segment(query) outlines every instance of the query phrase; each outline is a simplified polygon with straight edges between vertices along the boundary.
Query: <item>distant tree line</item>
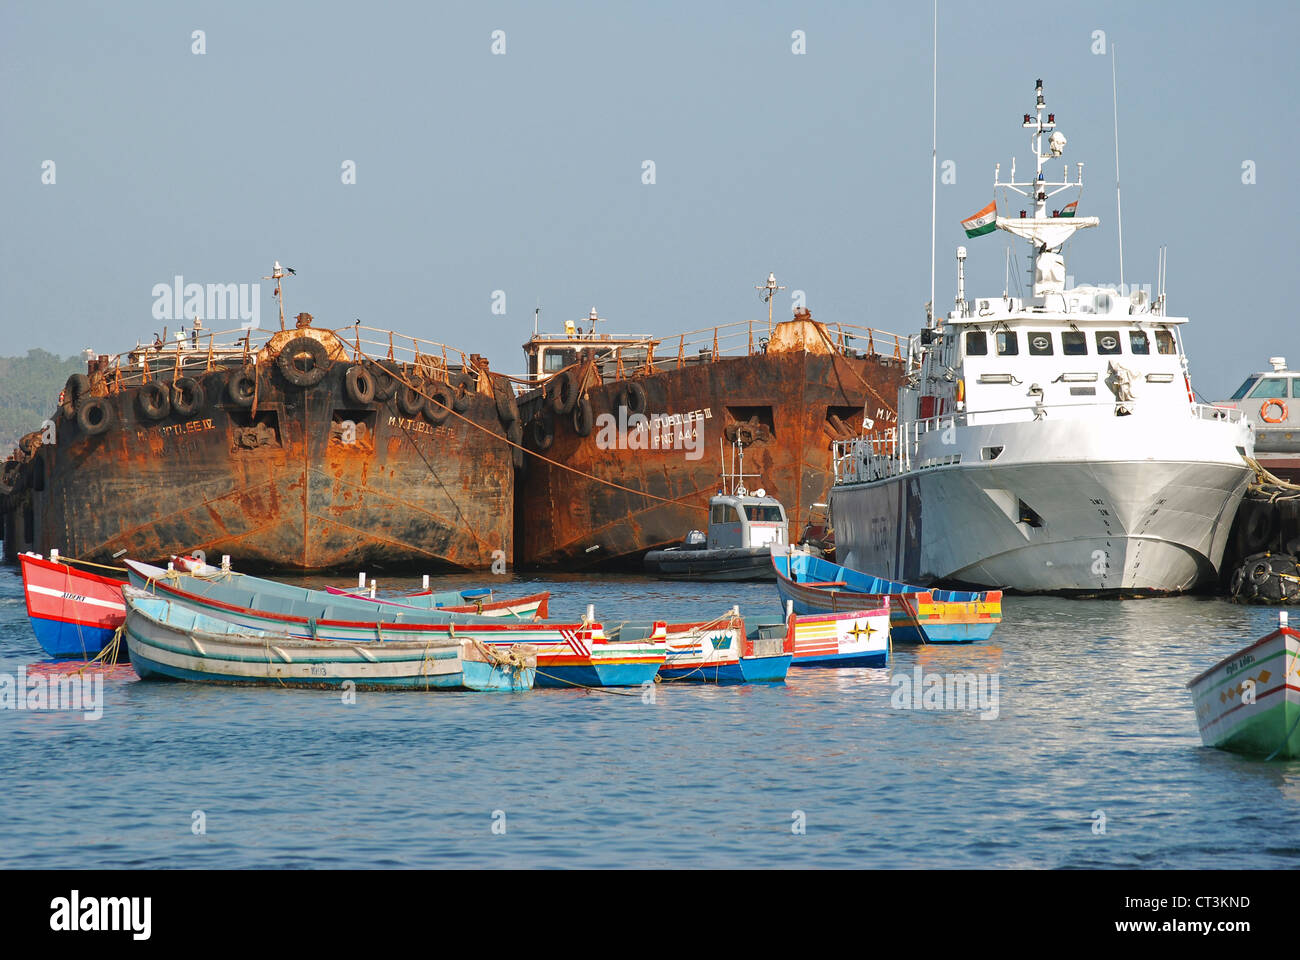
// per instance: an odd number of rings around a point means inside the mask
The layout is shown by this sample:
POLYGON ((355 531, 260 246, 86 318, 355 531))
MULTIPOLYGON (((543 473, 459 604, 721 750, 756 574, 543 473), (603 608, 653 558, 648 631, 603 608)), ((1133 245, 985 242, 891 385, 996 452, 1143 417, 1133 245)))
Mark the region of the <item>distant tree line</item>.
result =
POLYGON ((62 359, 44 350, 34 348, 24 357, 0 357, 0 460, 8 455, 23 435, 40 427, 43 421, 55 411, 59 395, 69 375, 75 372, 85 372, 85 361, 77 357, 62 359))

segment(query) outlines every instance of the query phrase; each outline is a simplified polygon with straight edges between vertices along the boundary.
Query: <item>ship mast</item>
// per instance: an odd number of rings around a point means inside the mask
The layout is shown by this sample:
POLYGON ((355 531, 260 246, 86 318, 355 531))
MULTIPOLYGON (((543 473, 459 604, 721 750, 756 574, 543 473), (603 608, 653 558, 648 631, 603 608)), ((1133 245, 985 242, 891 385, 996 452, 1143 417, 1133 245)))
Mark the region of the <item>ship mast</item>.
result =
POLYGON ((274 262, 273 274, 265 276, 261 279, 272 279, 276 281, 274 295, 279 305, 279 318, 281 331, 285 330, 285 315, 281 282, 284 277, 297 274, 293 268, 283 268, 278 260, 274 262))
POLYGON ((773 328, 773 311, 772 302, 776 292, 786 289, 786 285, 778 285, 774 273, 770 272, 765 284, 756 285, 755 289, 760 291, 760 297, 768 304, 768 333, 770 338, 773 328))
POLYGON ((1045 163, 1062 155, 1067 139, 1056 130, 1055 115, 1046 111, 1042 80, 1036 82, 1036 115, 1023 114, 1022 128, 1032 130, 1031 145, 1036 159, 1036 176, 1031 182, 1015 181, 1015 158, 1011 160, 1011 180, 1000 181, 1000 163, 995 166, 995 188, 1006 188, 1033 200, 1033 216, 1028 218, 1022 209, 1020 218, 997 216, 995 226, 1031 242, 1034 257, 1033 296, 1040 306, 1049 294, 1064 294, 1065 266, 1060 247, 1078 230, 1099 225, 1098 217, 1081 217, 1055 210, 1048 214, 1047 205, 1049 199, 1067 189, 1081 190, 1083 162, 1077 162, 1076 179, 1070 180, 1069 165, 1065 163, 1062 181, 1047 181, 1044 172, 1045 163), (1044 134, 1048 134, 1047 151, 1042 150, 1044 134))

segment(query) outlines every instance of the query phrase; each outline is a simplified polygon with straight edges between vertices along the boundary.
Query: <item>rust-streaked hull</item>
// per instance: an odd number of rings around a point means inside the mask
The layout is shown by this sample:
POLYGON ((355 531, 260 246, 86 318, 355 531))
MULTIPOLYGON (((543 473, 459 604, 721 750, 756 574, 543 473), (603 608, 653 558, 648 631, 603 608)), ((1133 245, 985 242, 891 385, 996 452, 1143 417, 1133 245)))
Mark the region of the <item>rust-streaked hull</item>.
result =
MULTIPOLYGON (((757 418, 765 428, 745 451, 744 472, 759 475, 749 486, 761 486, 785 505, 796 536, 814 503, 825 503, 831 479, 830 441, 859 429, 864 408, 892 415, 904 368, 901 359, 796 351, 719 357, 711 362, 692 362, 637 378, 646 393, 646 415, 703 412, 693 423, 702 433, 699 459, 690 460, 683 449, 601 449, 598 427, 586 437, 576 435, 569 417, 552 414, 539 390, 519 399, 521 421, 545 417, 554 438, 544 456, 581 472, 577 474, 529 456, 516 495, 516 561, 522 565, 581 569, 632 564, 647 551, 680 542, 689 530, 706 528, 709 497, 717 492, 721 469, 719 440, 728 424, 757 418), (638 493, 617 489, 583 474, 631 488, 638 493), (639 496, 642 491, 662 500, 639 496)), ((614 402, 623 382, 614 379, 589 389, 594 415, 619 415, 614 402)))
POLYGON ((10 494, 5 526, 7 557, 27 548, 108 563, 120 550, 135 558, 163 563, 170 555, 203 550, 210 557, 228 553, 242 570, 299 571, 351 568, 482 569, 493 564, 495 550, 511 557, 514 468, 492 395, 472 394, 463 415, 486 428, 486 433, 453 416, 436 426, 421 414, 405 416, 394 399, 357 405, 346 396, 344 381, 346 362, 336 361, 319 384, 295 388, 269 363, 261 363, 255 416, 230 402, 224 380, 235 367, 221 364, 198 376, 204 399, 195 415, 148 420, 138 408, 135 387, 109 395, 112 427, 99 436, 86 436, 75 421, 57 416, 57 442, 41 446, 24 469, 22 489, 10 494), (344 420, 356 425, 355 442, 345 443, 344 420))

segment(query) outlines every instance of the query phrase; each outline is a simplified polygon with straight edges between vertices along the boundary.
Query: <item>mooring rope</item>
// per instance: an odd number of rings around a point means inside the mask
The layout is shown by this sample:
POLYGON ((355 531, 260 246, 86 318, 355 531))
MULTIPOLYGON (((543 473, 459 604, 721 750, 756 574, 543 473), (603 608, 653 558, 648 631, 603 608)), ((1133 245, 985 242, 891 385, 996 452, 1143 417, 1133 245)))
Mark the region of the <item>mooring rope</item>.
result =
MULTIPOLYGON (((412 383, 399 371, 387 371, 394 380, 399 382, 427 401, 436 404, 461 421, 497 440, 528 455, 566 471, 613 488, 659 502, 678 505, 706 512, 709 507, 705 504, 695 504, 684 502, 690 497, 696 496, 705 491, 697 490, 677 498, 666 498, 610 481, 554 460, 509 439, 470 419, 454 409, 452 405, 444 404, 425 393, 421 388, 412 383)), ((362 350, 359 355, 374 364, 379 362, 362 350)))

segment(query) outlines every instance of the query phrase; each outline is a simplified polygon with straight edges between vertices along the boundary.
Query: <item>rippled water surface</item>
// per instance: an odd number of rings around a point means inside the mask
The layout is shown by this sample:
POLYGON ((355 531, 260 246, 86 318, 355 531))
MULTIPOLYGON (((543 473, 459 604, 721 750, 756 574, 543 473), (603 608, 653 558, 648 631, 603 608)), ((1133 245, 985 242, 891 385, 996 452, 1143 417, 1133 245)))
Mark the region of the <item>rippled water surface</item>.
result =
MULTIPOLYGON (((87 722, 80 714, 0 710, 1 867, 528 867, 784 866, 881 867, 1280 867, 1300 864, 1300 763, 1265 764, 1201 747, 1185 682, 1275 623, 1277 613, 1201 598, 1112 602, 1009 597, 1003 623, 990 642, 966 648, 895 648, 894 673, 996 673, 999 715, 983 720, 978 712, 896 709, 888 670, 797 670, 785 685, 717 688, 660 683, 653 696, 541 690, 526 694, 362 693, 349 705, 336 693, 140 682, 128 668, 107 679, 102 719, 87 722), (191 830, 201 810, 207 833, 191 830)), ((622 577, 517 579, 506 591, 552 590, 552 616, 577 618, 590 601, 600 618, 708 619, 736 602, 746 614, 780 615, 773 585, 679 585, 622 577)), ((27 622, 17 570, 0 567, 0 671, 11 674, 43 657, 27 622)))

